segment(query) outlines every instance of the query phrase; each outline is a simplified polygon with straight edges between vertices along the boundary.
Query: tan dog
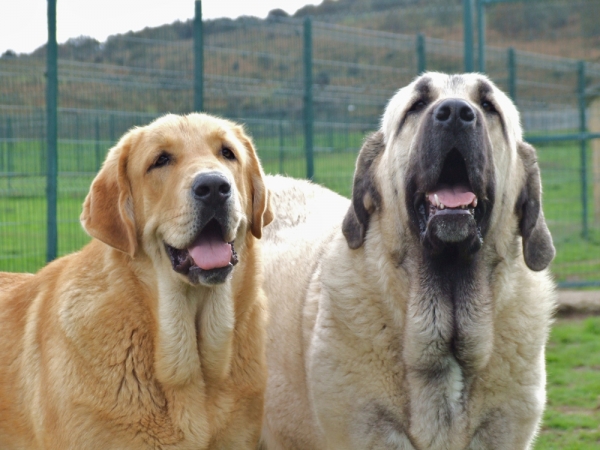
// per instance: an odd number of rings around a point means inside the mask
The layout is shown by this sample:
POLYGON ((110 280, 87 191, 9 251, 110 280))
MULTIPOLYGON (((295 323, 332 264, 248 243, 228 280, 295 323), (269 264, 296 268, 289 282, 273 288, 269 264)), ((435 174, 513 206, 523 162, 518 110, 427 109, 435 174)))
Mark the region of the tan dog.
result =
POLYGON ((0 449, 255 449, 260 433, 266 373, 264 354, 265 305, 261 288, 261 261, 256 241, 271 218, 262 170, 251 142, 238 125, 206 115, 192 114, 184 117, 168 115, 147 126, 129 131, 111 151, 86 198, 81 219, 84 228, 94 239, 83 249, 49 264, 34 276, 22 274, 0 274, 0 449))
POLYGON ((520 450, 531 447, 545 404, 544 350, 553 308, 553 285, 546 269, 555 253, 542 213, 540 176, 534 149, 523 141, 518 112, 508 98, 485 77, 477 74, 453 75, 427 73, 397 93, 386 108, 381 129, 367 139, 358 157, 351 202, 313 184, 278 177, 267 180, 278 217, 266 231, 264 246, 270 314, 267 349, 269 379, 265 401, 264 445, 269 449, 520 450))

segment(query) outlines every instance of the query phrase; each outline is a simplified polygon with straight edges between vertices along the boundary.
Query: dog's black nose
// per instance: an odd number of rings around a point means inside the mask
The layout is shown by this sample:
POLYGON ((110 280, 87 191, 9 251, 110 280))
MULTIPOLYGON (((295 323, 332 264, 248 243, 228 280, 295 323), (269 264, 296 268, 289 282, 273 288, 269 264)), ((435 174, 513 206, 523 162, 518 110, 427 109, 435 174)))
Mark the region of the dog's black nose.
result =
POLYGON ((465 127, 474 123, 476 117, 474 109, 465 100, 459 99, 447 99, 442 102, 435 108, 433 113, 434 121, 444 126, 452 127, 456 126, 461 127, 465 127))
POLYGON ((198 175, 193 182, 192 189, 193 196, 197 199, 208 205, 219 205, 228 199, 231 195, 231 185, 228 179, 222 174, 218 172, 210 172, 198 175))

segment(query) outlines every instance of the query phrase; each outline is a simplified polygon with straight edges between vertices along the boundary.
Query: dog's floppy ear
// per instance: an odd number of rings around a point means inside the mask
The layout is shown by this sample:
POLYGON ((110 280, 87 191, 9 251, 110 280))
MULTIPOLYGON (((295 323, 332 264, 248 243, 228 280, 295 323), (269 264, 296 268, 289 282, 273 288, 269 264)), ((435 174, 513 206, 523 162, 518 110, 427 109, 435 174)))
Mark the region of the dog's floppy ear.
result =
POLYGON ((555 249, 553 245, 552 238, 545 221, 542 206, 541 197, 542 193, 540 171, 537 162, 535 149, 527 143, 518 143, 518 152, 523 162, 525 169, 525 181, 516 205, 516 213, 520 220, 519 225, 520 233, 522 237, 524 258, 527 265, 531 270, 540 271, 546 268, 555 256, 555 249))
POLYGON ((126 174, 127 164, 131 142, 130 135, 126 135, 109 153, 100 171, 93 181, 89 192, 84 202, 80 221, 83 227, 88 234, 110 246, 128 254, 133 258, 137 248, 137 241, 133 211, 132 197, 129 182, 126 174))
POLYGON ((246 148, 249 156, 249 168, 252 194, 252 208, 251 231, 254 236, 259 239, 262 237, 262 229, 273 221, 273 215, 269 193, 264 181, 265 176, 261 166, 254 146, 251 140, 245 133, 241 126, 236 128, 237 136, 246 148))
POLYGON ((367 137, 359 154, 356 165, 353 183, 352 199, 350 207, 343 221, 342 230, 348 244, 351 249, 356 249, 363 245, 368 227, 370 215, 381 203, 381 197, 374 182, 373 169, 373 163, 382 152, 385 146, 382 132, 378 131, 367 137))
POLYGON ((251 232, 256 238, 260 239, 262 236, 262 229, 273 221, 273 215, 269 192, 264 183, 264 174, 257 161, 257 164, 259 170, 252 175, 253 196, 253 200, 251 232))

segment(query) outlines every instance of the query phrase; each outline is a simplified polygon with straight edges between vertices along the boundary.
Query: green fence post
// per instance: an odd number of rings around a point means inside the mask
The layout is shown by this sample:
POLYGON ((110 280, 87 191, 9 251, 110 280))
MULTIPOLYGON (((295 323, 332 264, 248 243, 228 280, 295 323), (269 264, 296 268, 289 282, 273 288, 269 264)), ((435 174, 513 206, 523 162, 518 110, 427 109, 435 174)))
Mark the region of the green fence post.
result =
POLYGON ((115 145, 116 141, 115 119, 115 118, 114 114, 110 114, 109 119, 109 133, 110 145, 111 147, 115 145))
MULTIPOLYGON (((581 175, 581 190, 582 212, 582 237, 587 240, 588 237, 588 226, 587 219, 588 213, 587 190, 587 140, 582 137, 580 141, 581 175)), ((583 134, 587 132, 586 107, 586 96, 585 91, 586 87, 585 72, 585 61, 579 61, 578 66, 578 100, 579 112, 580 132, 583 134)))
POLYGON ((417 61, 417 74, 420 75, 426 71, 426 59, 425 38, 422 33, 418 33, 416 41, 417 61))
MULTIPOLYGON (((47 161, 48 157, 47 150, 47 135, 45 127, 41 126, 39 129, 39 164, 36 168, 36 175, 44 175, 44 171, 47 166, 47 161)), ((39 110, 35 113, 37 116, 37 121, 40 123, 45 123, 46 119, 46 110, 39 110)))
POLYGON ((0 136, 4 136, 5 140, 4 139, 0 147, 0 172, 5 172, 5 160, 5 156, 7 152, 6 148, 8 143, 8 138, 6 130, 5 130, 1 127, 4 125, 0 123, 0 136))
POLYGON ((97 171, 100 169, 101 165, 101 161, 100 128, 99 119, 100 118, 96 117, 95 122, 95 159, 96 163, 95 166, 97 171))
POLYGON ((464 40, 464 64, 465 72, 471 72, 474 70, 473 55, 473 29, 472 0, 463 0, 464 40))
POLYGON ((283 121, 281 118, 279 121, 279 174, 283 174, 284 160, 284 142, 283 125, 283 121))
POLYGON ((304 24, 304 79, 305 85, 304 108, 305 136, 305 148, 306 158, 307 178, 312 180, 314 177, 314 171, 313 126, 314 117, 313 112, 312 67, 312 21, 310 17, 306 17, 304 24))
POLYGON ((47 137, 47 185, 46 189, 47 201, 47 244, 46 261, 49 262, 55 259, 57 255, 58 240, 57 229, 57 175, 58 169, 57 136, 58 129, 57 124, 58 82, 57 59, 56 22, 56 0, 48 0, 47 18, 48 22, 47 65, 46 115, 47 137))
POLYGON ((8 116, 6 125, 7 151, 6 159, 7 183, 7 188, 10 195, 12 188, 12 176, 14 176, 14 166, 13 162, 14 152, 14 138, 12 126, 12 120, 8 116))
POLYGON ((486 30, 485 11, 485 5, 484 0, 477 0, 477 14, 478 36, 478 58, 479 72, 484 74, 485 70, 485 34, 486 30))
MULTIPOLYGON (((75 152, 76 166, 78 173, 84 170, 83 165, 84 167, 84 160, 87 158, 83 158, 81 147, 79 142, 80 138, 80 132, 79 134, 80 125, 80 121, 79 114, 75 112, 75 119, 74 140, 78 142, 75 145, 75 152)), ((63 123, 64 125, 64 120, 63 123)))
POLYGON ((193 27, 194 47, 194 111, 203 111, 203 96, 204 90, 203 86, 204 68, 203 26, 202 21, 202 9, 200 0, 196 0, 195 5, 195 15, 193 27))
POLYGON ((516 82, 517 81, 516 76, 516 54, 514 48, 510 47, 508 50, 508 84, 509 96, 516 105, 517 94, 516 87, 517 87, 516 82))
POLYGON ((3 140, 0 146, 0 172, 5 172, 5 161, 6 147, 5 142, 7 145, 7 135, 5 131, 1 127, 4 125, 0 123, 0 136, 4 136, 6 140, 3 140))

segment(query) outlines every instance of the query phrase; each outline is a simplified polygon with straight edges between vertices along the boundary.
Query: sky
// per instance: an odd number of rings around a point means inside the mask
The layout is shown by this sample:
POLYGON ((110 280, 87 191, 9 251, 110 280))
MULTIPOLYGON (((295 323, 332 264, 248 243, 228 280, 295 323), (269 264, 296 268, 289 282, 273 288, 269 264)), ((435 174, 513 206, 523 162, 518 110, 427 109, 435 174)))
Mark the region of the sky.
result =
MULTIPOLYGON (((194 0, 170 0, 166 1, 132 0, 57 0, 57 41, 62 44, 70 38, 82 36, 89 36, 104 42, 108 36, 171 23, 177 20, 185 21, 194 17, 194 0)), ((0 0, 0 55, 9 49, 19 53, 29 53, 41 46, 47 41, 47 0, 0 0)), ((306 4, 320 4, 322 0, 202 0, 203 19, 211 19, 223 17, 236 18, 243 15, 248 15, 265 18, 270 10, 280 8, 291 14, 306 4)))

